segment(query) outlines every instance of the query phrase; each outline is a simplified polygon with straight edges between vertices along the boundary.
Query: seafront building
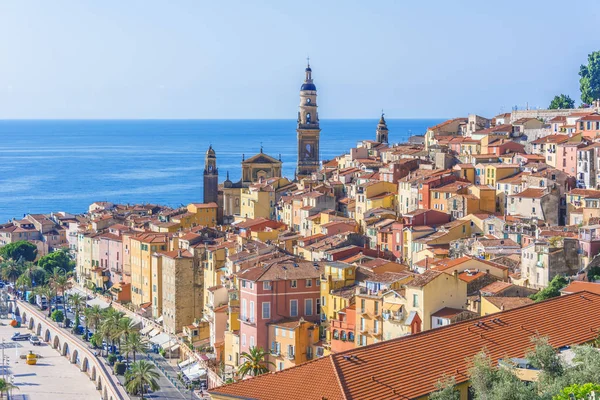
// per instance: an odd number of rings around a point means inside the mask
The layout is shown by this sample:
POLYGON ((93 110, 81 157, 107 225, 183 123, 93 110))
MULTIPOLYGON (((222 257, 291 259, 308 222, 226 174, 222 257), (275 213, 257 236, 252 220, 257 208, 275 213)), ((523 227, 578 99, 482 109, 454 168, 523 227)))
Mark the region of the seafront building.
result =
POLYGON ((219 149, 209 146, 204 155, 204 190, 186 206, 174 208, 151 204, 127 205, 103 201, 93 202, 84 214, 57 213, 28 215, 0 225, 0 247, 23 239, 36 245, 39 257, 64 248, 76 260, 75 282, 151 320, 154 328, 142 332, 151 339, 161 332, 199 353, 213 371, 207 377, 213 399, 248 395, 257 398, 304 398, 310 389, 327 398, 343 398, 344 393, 357 398, 426 398, 449 364, 460 390, 466 396, 465 356, 485 346, 496 356, 522 357, 532 331, 557 338, 556 347, 591 341, 599 299, 584 291, 594 292, 589 271, 600 265, 600 167, 598 160, 600 103, 586 109, 513 111, 490 118, 474 115, 450 119, 399 145, 383 114, 373 120, 373 131, 353 147, 328 160, 321 160, 317 90, 309 64, 301 84, 297 128, 297 160, 295 176, 283 177, 280 154, 240 154, 241 179, 234 183, 218 164, 219 149), (215 388, 228 380, 239 381, 238 367, 246 360, 240 355, 254 348, 264 348, 271 374, 215 388), (562 298, 534 304, 528 296, 548 287, 557 275, 571 281, 562 298), (573 325, 566 331, 539 319, 544 315, 573 325), (435 342, 437 358, 430 356, 435 342))

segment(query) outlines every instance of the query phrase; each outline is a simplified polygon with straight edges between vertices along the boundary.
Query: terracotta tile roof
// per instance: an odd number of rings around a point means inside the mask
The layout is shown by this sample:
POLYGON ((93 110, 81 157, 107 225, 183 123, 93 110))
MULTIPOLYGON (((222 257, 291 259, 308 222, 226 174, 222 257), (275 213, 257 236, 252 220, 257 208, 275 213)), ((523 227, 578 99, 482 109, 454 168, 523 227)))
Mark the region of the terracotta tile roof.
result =
POLYGON ((444 259, 436 262, 432 268, 438 271, 444 271, 472 260, 503 270, 509 269, 506 266, 489 261, 469 256, 464 256, 459 258, 453 259, 444 259))
POLYGON ((579 281, 574 281, 560 291, 564 294, 578 293, 579 292, 586 291, 594 293, 600 295, 600 283, 587 282, 579 281))
POLYGON ((467 310, 462 309, 459 309, 447 307, 445 307, 430 315, 433 317, 446 318, 451 318, 467 310))
POLYGON ((435 385, 444 374, 455 376, 457 384, 468 382, 469 359, 485 348, 493 361, 507 357, 523 357, 531 347, 531 337, 536 335, 547 336, 551 345, 556 348, 564 346, 586 343, 595 339, 600 322, 600 295, 587 292, 559 297, 468 321, 461 322, 432 330, 346 351, 311 361, 288 369, 211 389, 210 393, 221 397, 270 400, 283 399, 293 400, 323 398, 330 400, 363 399, 412 399, 424 397, 436 390, 435 385))
POLYGON ((416 275, 414 279, 407 283, 407 286, 414 287, 424 287, 435 279, 442 274, 442 272, 433 270, 427 270, 422 274, 416 275))
POLYGON ((528 188, 523 191, 519 193, 515 194, 509 195, 509 197, 524 198, 540 198, 544 196, 546 193, 546 189, 528 188))
POLYGON ((506 282, 500 281, 496 281, 486 286, 481 289, 480 290, 481 293, 492 294, 498 294, 509 288, 513 286, 512 284, 506 282))
POLYGON ((514 309, 523 306, 529 305, 535 302, 527 297, 506 297, 492 296, 490 297, 486 297, 484 298, 498 308, 505 311, 514 309))
POLYGON ((600 190, 586 189, 573 189, 566 194, 571 195, 576 195, 585 197, 596 198, 600 198, 600 190))

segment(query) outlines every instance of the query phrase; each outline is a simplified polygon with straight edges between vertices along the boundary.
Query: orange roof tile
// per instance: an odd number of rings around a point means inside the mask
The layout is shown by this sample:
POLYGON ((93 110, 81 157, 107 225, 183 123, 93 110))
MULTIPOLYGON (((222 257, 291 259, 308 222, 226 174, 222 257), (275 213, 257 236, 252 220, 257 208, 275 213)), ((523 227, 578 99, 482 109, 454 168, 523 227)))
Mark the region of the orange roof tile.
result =
POLYGON ((573 281, 566 287, 561 290, 562 293, 567 294, 576 293, 580 292, 585 291, 591 292, 600 295, 600 283, 587 282, 579 281, 573 281))
POLYGON ((278 372, 264 375, 211 389, 209 393, 226 398, 261 399, 266 400, 286 399, 291 400, 323 398, 330 400, 361 399, 413 399, 425 396, 436 390, 436 384, 443 375, 454 376, 458 384, 468 381, 469 359, 485 348, 494 362, 505 357, 523 357, 531 347, 531 337, 536 335, 547 336, 551 345, 555 348, 589 342, 597 338, 597 329, 600 324, 600 295, 586 292, 558 297, 545 301, 415 334, 346 351, 321 358, 278 372))

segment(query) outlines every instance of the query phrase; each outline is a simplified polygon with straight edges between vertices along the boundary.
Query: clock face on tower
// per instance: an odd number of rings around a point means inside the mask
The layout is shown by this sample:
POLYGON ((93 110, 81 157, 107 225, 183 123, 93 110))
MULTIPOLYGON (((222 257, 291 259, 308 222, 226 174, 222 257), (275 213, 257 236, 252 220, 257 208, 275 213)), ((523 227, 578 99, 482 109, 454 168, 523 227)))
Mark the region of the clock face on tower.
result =
POLYGON ((307 104, 310 104, 311 103, 311 99, 309 98, 307 98, 306 101, 307 104))
POLYGON ((214 166, 210 165, 208 167, 208 172, 212 172, 213 171, 213 167, 214 166))

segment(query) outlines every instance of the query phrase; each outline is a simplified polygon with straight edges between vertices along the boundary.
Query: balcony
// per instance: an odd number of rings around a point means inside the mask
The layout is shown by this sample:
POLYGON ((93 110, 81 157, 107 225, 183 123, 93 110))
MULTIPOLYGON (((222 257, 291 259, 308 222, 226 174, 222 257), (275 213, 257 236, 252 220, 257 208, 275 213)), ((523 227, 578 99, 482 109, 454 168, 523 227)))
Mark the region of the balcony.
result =
POLYGON ((365 287, 357 287, 356 290, 356 295, 379 298, 381 294, 381 292, 371 290, 365 287))
POLYGON ((240 316, 239 321, 251 326, 255 326, 255 318, 250 317, 246 317, 240 316))
POLYGON ((382 335, 382 334, 381 330, 369 330, 368 332, 370 335, 378 337, 382 335))
POLYGON ((290 360, 295 360, 295 353, 289 353, 288 351, 287 356, 287 358, 290 360))

